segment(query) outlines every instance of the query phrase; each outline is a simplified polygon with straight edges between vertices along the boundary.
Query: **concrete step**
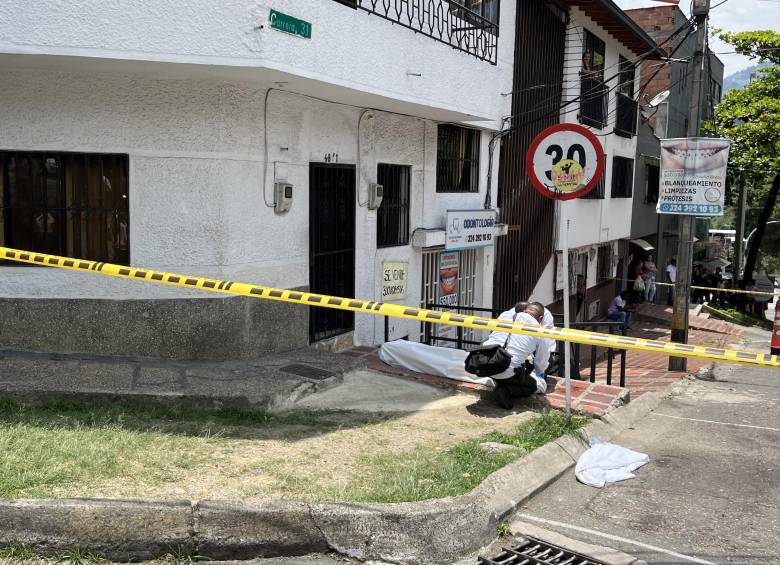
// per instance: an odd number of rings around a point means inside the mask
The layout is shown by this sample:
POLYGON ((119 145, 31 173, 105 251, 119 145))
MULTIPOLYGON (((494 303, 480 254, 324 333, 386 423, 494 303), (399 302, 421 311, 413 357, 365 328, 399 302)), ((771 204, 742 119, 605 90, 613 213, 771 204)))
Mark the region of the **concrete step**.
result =
POLYGON ((340 384, 345 373, 364 365, 360 359, 305 348, 286 353, 267 356, 252 361, 230 362, 186 362, 157 359, 74 354, 64 354, 0 349, 0 394, 32 402, 41 402, 65 398, 71 399, 140 402, 180 402, 205 407, 232 405, 239 407, 266 411, 282 409, 310 394, 340 384))

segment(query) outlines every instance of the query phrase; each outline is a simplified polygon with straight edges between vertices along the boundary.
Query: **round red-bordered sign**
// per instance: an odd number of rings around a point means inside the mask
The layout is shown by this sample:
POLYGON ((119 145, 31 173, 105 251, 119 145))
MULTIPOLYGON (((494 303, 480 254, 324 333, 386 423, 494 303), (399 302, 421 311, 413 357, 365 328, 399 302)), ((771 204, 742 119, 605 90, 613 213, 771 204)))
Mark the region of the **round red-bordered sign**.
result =
POLYGON ((601 144, 596 136, 585 127, 578 124, 563 123, 548 127, 535 137, 526 155, 526 167, 527 173, 535 189, 546 197, 558 200, 569 200, 583 197, 596 186, 604 173, 605 167, 605 156, 601 144))

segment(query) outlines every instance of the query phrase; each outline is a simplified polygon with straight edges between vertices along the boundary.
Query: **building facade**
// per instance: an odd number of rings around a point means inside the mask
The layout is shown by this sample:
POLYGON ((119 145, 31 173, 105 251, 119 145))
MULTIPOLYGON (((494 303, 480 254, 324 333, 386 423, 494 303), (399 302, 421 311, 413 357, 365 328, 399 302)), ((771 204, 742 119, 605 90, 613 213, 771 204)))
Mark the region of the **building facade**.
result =
MULTIPOLYGON (((525 48, 527 59, 543 58, 548 49, 559 53, 558 60, 549 60, 545 75, 534 74, 524 65, 516 63, 513 113, 517 132, 508 135, 502 153, 502 174, 499 194, 501 215, 509 226, 509 234, 498 243, 495 304, 505 306, 521 297, 529 297, 562 310, 563 284, 561 245, 562 216, 568 219, 569 233, 571 300, 578 320, 587 320, 603 315, 616 290, 615 277, 627 257, 626 241, 630 235, 634 171, 637 148, 637 102, 640 74, 637 62, 645 58, 658 58, 656 43, 610 0, 590 1, 571 0, 564 2, 524 2, 519 11, 528 10, 530 5, 536 5, 540 17, 554 18, 557 23, 532 45, 523 42, 516 59, 525 48), (532 139, 546 127, 559 122, 584 124, 599 138, 606 158, 606 168, 600 184, 585 198, 558 203, 544 200, 527 181, 522 162, 532 139), (513 177, 511 165, 514 160, 523 174, 513 177)), ((524 38, 518 23, 518 46, 524 38)))
MULTIPOLYGON (((398 303, 421 304, 438 299, 446 210, 484 208, 489 174, 495 187, 498 180, 498 154, 488 170, 489 140, 508 111, 512 76, 514 1, 386 2, 371 0, 194 1, 182 6, 159 0, 127 6, 92 1, 71 5, 45 0, 26 10, 0 9, 0 168, 2 183, 0 243, 4 246, 280 287, 381 301, 386 268, 395 268, 406 281, 406 294, 398 303), (384 188, 380 205, 375 184, 384 188)), ((372 316, 304 309, 60 271, 6 264, 0 267, 0 317, 12 319, 21 312, 47 317, 46 326, 6 340, 7 347, 205 358, 249 357, 313 343, 370 344, 384 340, 383 321, 372 316)), ((457 253, 458 303, 489 305, 493 291, 494 249, 487 247, 457 253)), ((389 337, 419 338, 420 324, 392 319, 389 337)))
MULTIPOLYGON (((660 161, 660 139, 686 137, 688 124, 688 107, 692 92, 692 80, 691 59, 695 50, 695 33, 687 34, 690 27, 689 20, 678 6, 657 6, 657 7, 627 10, 627 14, 651 36, 672 59, 667 65, 659 66, 653 62, 642 63, 642 84, 647 86, 640 102, 645 107, 640 115, 639 148, 634 182, 637 189, 634 196, 631 228, 630 263, 652 254, 659 269, 659 281, 668 282, 664 269, 676 255, 679 241, 677 216, 656 213, 659 185, 660 161), (669 96, 650 108, 649 103, 667 91, 669 96)), ((715 105, 721 101, 724 65, 716 55, 710 53, 703 69, 702 120, 713 118, 715 105)), ((669 289, 659 287, 657 301, 665 302, 669 296, 669 289)), ((697 227, 697 234, 705 239, 707 231, 703 225, 697 227)))

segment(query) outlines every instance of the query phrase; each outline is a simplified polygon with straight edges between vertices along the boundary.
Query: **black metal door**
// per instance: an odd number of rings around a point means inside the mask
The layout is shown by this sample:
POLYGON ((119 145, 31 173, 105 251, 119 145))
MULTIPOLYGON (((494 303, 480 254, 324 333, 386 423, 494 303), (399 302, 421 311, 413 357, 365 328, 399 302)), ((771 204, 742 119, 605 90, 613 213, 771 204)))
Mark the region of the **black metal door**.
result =
MULTIPOLYGON (((310 292, 354 298, 355 260, 355 167, 351 165, 342 165, 311 163, 310 168, 310 292)), ((351 331, 354 327, 354 313, 346 311, 312 307, 310 311, 310 342, 318 341, 351 331)))

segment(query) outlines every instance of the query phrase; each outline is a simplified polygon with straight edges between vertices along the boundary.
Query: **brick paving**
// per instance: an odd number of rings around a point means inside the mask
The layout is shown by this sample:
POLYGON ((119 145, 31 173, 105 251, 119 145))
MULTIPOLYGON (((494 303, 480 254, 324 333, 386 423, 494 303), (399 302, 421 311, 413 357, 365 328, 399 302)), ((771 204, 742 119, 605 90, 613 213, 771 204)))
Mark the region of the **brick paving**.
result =
MULTIPOLYGON (((600 347, 597 351, 598 360, 593 384, 587 380, 572 380, 572 409, 595 415, 602 414, 611 407, 622 404, 647 392, 662 389, 709 364, 708 360, 688 359, 686 373, 668 371, 668 355, 638 351, 626 351, 625 388, 619 387, 620 355, 613 357, 611 385, 607 385, 608 362, 605 358, 607 351, 600 347)), ((364 358, 367 368, 399 377, 415 379, 472 393, 485 393, 491 389, 485 386, 412 371, 387 365, 380 360, 375 348, 357 347, 341 353, 348 356, 364 358)), ((746 333, 744 328, 726 322, 704 318, 691 314, 690 319, 689 342, 699 345, 722 347, 738 342, 746 333)), ((632 324, 631 336, 666 341, 670 340, 671 308, 657 305, 642 304, 638 306, 636 320, 632 324)), ((561 409, 565 405, 564 385, 561 379, 550 377, 548 381, 548 393, 533 404, 561 409)), ((582 346, 580 375, 582 379, 590 379, 590 346, 582 346)))

